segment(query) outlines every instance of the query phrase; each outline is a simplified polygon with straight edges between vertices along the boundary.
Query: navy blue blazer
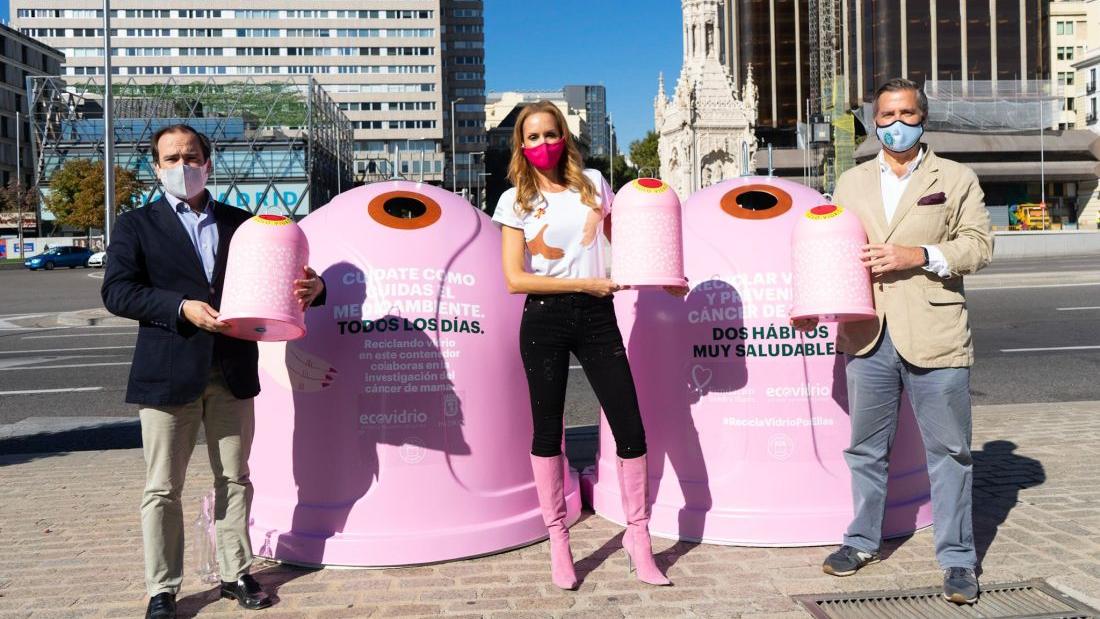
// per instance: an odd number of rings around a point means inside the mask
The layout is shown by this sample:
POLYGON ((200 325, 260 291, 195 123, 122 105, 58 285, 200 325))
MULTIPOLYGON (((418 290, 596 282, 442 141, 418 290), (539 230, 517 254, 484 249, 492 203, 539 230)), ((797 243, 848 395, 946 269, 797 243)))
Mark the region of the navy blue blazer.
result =
MULTIPOLYGON (((249 212, 214 201, 214 215, 219 237, 213 283, 208 282, 200 259, 183 225, 169 202, 163 197, 149 205, 121 214, 117 219, 107 253, 106 269, 101 294, 105 307, 113 314, 139 321, 139 329, 126 394, 126 402, 143 405, 179 405, 196 401, 206 388, 211 368, 219 367, 234 397, 242 399, 254 397, 260 390, 257 365, 258 352, 256 343, 204 331, 179 316, 179 307, 183 300, 199 300, 219 309, 230 240, 238 227, 253 215, 249 212)), ((323 292, 313 305, 325 302, 323 292)))

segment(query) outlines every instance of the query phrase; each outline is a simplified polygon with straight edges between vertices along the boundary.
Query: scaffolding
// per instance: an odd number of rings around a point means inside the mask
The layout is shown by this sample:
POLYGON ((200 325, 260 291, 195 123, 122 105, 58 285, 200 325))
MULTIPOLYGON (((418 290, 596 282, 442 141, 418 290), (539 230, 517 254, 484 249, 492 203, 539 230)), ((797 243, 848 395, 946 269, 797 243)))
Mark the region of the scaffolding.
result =
MULTIPOLYGON (((159 128, 180 123, 187 124, 211 138, 213 167, 209 188, 218 200, 257 213, 273 213, 300 218, 323 205, 340 192, 353 186, 353 141, 351 123, 319 84, 307 76, 257 80, 217 76, 196 78, 112 78, 114 165, 134 171, 146 187, 137 207, 162 195, 150 152, 150 139, 159 128)), ((36 182, 43 195, 49 191, 49 178, 68 158, 104 159, 105 141, 103 93, 106 87, 102 76, 74 77, 28 77, 28 93, 36 182)))
POLYGON ((940 80, 927 82, 923 87, 929 102, 929 116, 926 123, 927 130, 946 131, 985 131, 1014 132, 1037 131, 1042 124, 1049 128, 1060 115, 1063 95, 1062 89, 1054 87, 1049 81, 1028 80, 977 81, 940 80))

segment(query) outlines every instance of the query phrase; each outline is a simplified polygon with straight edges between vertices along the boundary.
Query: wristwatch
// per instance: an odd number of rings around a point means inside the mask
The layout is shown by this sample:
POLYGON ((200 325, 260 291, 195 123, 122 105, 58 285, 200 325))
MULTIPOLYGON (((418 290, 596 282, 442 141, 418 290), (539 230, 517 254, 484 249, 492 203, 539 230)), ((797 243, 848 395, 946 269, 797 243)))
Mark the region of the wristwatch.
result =
POLYGON ((921 266, 925 267, 929 266, 930 262, 930 258, 929 253, 927 248, 923 246, 920 246, 924 256, 924 260, 921 266))

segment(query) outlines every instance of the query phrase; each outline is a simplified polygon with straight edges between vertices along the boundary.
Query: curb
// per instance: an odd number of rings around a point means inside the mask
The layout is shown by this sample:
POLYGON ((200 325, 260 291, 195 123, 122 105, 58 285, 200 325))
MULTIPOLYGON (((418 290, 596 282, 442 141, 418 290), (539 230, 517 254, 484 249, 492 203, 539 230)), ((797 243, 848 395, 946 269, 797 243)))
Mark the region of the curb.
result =
POLYGON ((57 324, 61 326, 132 326, 135 321, 113 315, 104 308, 93 308, 89 309, 62 313, 57 315, 57 324))

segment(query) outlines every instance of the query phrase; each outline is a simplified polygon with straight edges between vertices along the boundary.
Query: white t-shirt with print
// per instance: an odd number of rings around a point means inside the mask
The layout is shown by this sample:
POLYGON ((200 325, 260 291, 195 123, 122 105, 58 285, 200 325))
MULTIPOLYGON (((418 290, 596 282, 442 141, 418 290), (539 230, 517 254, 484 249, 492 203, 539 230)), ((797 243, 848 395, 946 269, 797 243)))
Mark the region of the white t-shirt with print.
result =
POLYGON ((609 214, 614 194, 600 172, 592 169, 585 169, 584 174, 595 186, 597 203, 601 208, 600 213, 583 203, 579 192, 571 189, 556 193, 543 192, 542 197, 525 216, 516 211, 516 188, 510 188, 500 197, 492 220, 502 225, 522 230, 525 237, 530 272, 537 275, 562 278, 607 278, 604 258, 607 242, 602 221, 609 214))

